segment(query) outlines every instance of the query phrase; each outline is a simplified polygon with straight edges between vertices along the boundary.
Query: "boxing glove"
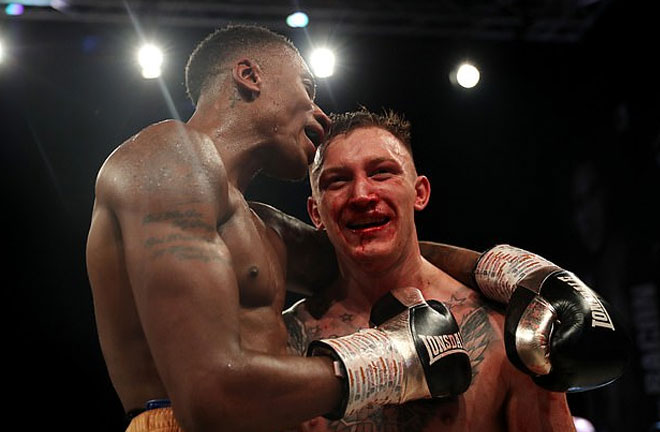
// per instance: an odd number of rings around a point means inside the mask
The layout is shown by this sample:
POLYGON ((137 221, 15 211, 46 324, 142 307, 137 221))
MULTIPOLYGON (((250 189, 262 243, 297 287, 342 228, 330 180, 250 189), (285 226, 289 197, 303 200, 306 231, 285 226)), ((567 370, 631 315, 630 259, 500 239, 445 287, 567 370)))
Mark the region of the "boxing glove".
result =
POLYGON ((475 282, 486 296, 507 305, 505 324, 505 346, 508 358, 517 368, 530 375, 539 386, 551 391, 570 392, 590 390, 610 383, 621 375, 630 357, 631 342, 622 321, 611 306, 573 274, 534 254, 508 245, 499 245, 481 254, 474 271, 475 282))
POLYGON ((344 397, 338 410, 325 416, 330 419, 336 419, 353 414, 365 408, 389 404, 400 404, 411 400, 459 395, 467 390, 471 381, 471 368, 469 356, 464 347, 457 323, 448 309, 439 302, 426 302, 418 289, 409 287, 394 290, 378 301, 373 307, 370 320, 375 327, 361 330, 356 333, 334 339, 314 340, 308 348, 307 355, 328 355, 334 358, 344 380, 344 397))

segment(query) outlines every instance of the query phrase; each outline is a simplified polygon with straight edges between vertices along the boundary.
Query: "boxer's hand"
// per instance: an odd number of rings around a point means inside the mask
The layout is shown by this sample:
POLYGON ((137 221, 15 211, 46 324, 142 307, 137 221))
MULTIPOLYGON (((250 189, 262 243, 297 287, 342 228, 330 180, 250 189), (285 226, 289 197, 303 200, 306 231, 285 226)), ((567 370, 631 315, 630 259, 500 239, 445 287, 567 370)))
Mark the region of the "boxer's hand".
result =
POLYGON ((515 366, 532 377, 539 386, 552 391, 585 391, 605 385, 620 377, 630 357, 630 339, 623 324, 609 304, 573 274, 532 253, 506 245, 499 245, 487 251, 479 258, 474 273, 476 283, 487 297, 508 304, 505 323, 505 345, 508 357, 515 366))
POLYGON ((457 323, 448 309, 439 302, 432 301, 427 304, 418 288, 402 288, 391 291, 374 305, 370 319, 375 328, 365 329, 351 335, 338 338, 313 341, 308 348, 308 355, 329 355, 336 359, 345 375, 345 397, 338 411, 326 416, 335 419, 352 414, 364 408, 377 405, 400 404, 410 400, 457 395, 466 391, 471 382, 471 368, 469 356, 464 347, 457 323))

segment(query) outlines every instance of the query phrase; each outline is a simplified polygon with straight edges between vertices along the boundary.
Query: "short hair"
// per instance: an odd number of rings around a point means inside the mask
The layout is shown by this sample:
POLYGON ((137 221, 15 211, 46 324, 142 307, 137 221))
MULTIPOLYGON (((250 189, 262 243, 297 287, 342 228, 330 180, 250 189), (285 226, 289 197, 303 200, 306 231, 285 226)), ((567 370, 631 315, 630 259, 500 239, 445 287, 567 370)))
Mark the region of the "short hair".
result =
POLYGON ((205 87, 220 73, 227 62, 233 60, 239 53, 252 51, 257 52, 269 46, 283 45, 298 53, 297 49, 289 39, 264 27, 253 25, 230 25, 217 29, 198 44, 190 56, 185 68, 185 82, 187 94, 196 106, 200 96, 205 87))
POLYGON ((398 139, 401 143, 409 152, 412 159, 411 132, 411 124, 403 115, 397 113, 392 110, 383 110, 383 114, 378 114, 370 111, 362 105, 358 111, 348 112, 337 114, 330 114, 332 125, 326 138, 322 144, 317 148, 317 154, 311 167, 310 177, 315 181, 324 162, 326 152, 328 147, 338 136, 347 134, 356 129, 361 128, 375 127, 383 129, 389 132, 398 139))

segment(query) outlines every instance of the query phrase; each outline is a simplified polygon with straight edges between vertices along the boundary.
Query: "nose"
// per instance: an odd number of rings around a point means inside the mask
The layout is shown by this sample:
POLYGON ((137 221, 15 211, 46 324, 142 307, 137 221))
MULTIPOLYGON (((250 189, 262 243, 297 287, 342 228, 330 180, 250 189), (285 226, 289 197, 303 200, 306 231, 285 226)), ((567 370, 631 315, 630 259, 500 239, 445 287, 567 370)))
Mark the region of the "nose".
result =
POLYGON ((318 105, 314 104, 314 110, 313 115, 317 122, 322 126, 324 133, 324 137, 328 135, 332 122, 331 120, 318 105))
POLYGON ((368 208, 375 204, 378 200, 378 196, 372 188, 368 179, 362 177, 358 177, 353 180, 353 185, 350 198, 349 199, 349 205, 355 208, 361 209, 368 208))

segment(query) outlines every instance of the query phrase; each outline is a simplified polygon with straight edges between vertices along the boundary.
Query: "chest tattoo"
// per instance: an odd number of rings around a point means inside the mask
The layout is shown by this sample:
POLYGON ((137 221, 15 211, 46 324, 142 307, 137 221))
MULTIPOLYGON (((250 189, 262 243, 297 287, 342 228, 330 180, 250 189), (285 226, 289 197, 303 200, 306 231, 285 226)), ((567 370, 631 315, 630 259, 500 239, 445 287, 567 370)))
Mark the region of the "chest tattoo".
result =
MULTIPOLYGON (((327 422, 326 426, 328 431, 345 432, 421 432, 434 425, 447 428, 458 419, 459 407, 458 397, 449 399, 414 401, 398 406, 374 407, 336 421, 327 422)), ((450 300, 444 302, 456 318, 460 328, 465 346, 471 358, 473 383, 487 354, 489 347, 498 337, 489 319, 490 307, 467 296, 453 295, 450 300)), ((289 346, 293 353, 304 354, 307 346, 312 340, 320 338, 331 338, 353 333, 359 329, 358 320, 353 314, 345 313, 326 317, 317 321, 303 314, 285 314, 285 321, 289 335, 289 346)))

